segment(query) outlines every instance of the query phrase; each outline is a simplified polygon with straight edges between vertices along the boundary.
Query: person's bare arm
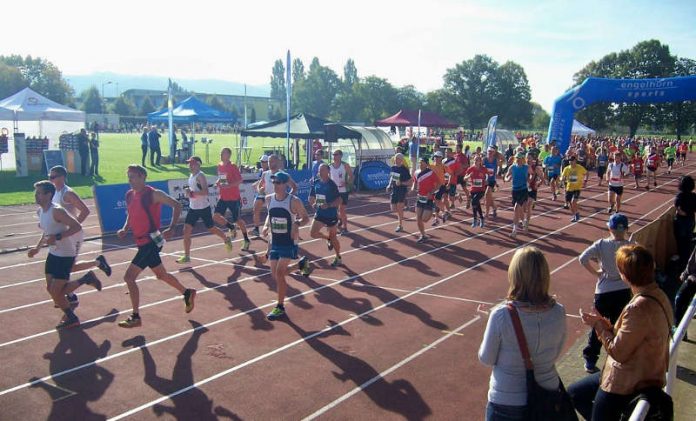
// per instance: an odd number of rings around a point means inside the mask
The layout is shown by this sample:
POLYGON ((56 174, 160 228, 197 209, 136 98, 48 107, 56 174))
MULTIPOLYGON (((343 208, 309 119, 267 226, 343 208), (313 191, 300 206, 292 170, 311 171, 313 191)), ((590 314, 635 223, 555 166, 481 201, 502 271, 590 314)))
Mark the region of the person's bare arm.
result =
MULTIPOLYGON (((53 212, 53 217, 55 221, 68 227, 68 229, 60 234, 62 240, 81 231, 82 227, 78 221, 71 215, 63 209, 59 208, 55 208, 53 212)), ((47 236, 46 240, 46 244, 50 245, 54 245, 58 241, 55 234, 47 236)))
POLYGON ((39 251, 43 245, 45 240, 46 236, 47 235, 43 234, 42 235, 34 247, 30 248, 29 249, 27 254, 29 258, 33 258, 39 251))
POLYGON ((175 227, 180 217, 182 209, 182 206, 177 200, 160 190, 155 190, 153 200, 157 203, 163 204, 171 207, 173 211, 171 223, 170 223, 169 227, 162 231, 163 236, 168 240, 172 236, 174 227, 175 227))
POLYGON ((288 183, 290 185, 291 189, 290 194, 294 195, 297 193, 298 187, 297 183, 290 177, 288 183))
POLYGON ((90 211, 87 206, 84 202, 75 192, 69 191, 64 196, 64 201, 69 204, 74 205, 78 209, 79 213, 76 218, 81 225, 86 219, 90 213, 90 211))
POLYGON ((125 237, 129 229, 129 215, 130 214, 126 213, 126 220, 122 228, 117 231, 117 237, 120 239, 126 238, 125 237))

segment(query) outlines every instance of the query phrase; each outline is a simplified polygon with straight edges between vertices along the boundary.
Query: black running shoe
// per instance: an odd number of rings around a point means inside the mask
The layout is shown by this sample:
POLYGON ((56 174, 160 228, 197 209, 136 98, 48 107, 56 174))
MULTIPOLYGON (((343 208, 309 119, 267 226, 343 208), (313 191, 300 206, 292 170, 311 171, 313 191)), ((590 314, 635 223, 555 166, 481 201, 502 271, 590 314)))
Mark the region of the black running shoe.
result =
POLYGON ((194 308, 196 292, 197 291, 192 289, 188 289, 184 292, 184 296, 185 308, 186 313, 190 313, 194 308))
POLYGON ((84 275, 83 280, 84 278, 84 283, 89 285, 95 288, 96 290, 101 291, 102 289, 102 283, 94 273, 93 271, 89 271, 88 273, 84 275))
POLYGON ((98 268, 101 270, 109 277, 111 276, 112 270, 106 259, 103 255, 98 255, 95 260, 98 262, 98 268))
POLYGON ((66 329, 76 327, 80 325, 80 323, 79 319, 75 316, 72 318, 70 318, 60 322, 55 328, 58 330, 62 329, 66 329))

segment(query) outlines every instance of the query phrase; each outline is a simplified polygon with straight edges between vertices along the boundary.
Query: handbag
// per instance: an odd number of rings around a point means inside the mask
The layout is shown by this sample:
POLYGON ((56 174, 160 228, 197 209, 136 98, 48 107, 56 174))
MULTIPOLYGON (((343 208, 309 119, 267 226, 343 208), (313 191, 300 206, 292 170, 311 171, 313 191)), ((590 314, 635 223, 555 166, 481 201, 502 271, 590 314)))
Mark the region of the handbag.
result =
POLYGON ((517 310, 510 302, 507 307, 511 317, 519 348, 525 364, 526 372, 527 398, 527 408, 526 419, 531 421, 542 420, 569 421, 577 421, 578 419, 572 401, 563 384, 559 377, 559 387, 554 390, 549 390, 542 387, 536 382, 534 375, 534 369, 529 352, 526 339, 524 334, 517 310))

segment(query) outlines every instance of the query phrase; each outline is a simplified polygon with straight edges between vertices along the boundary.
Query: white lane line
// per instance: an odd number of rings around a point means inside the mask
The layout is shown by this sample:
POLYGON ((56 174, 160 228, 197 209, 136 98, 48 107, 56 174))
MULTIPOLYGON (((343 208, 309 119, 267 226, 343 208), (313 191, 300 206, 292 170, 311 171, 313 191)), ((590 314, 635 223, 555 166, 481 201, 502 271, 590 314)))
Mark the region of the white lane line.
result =
POLYGON ((456 335, 461 335, 460 332, 474 323, 480 320, 481 316, 477 316, 450 332, 411 355, 385 370, 333 401, 303 419, 303 421, 308 420, 312 420, 334 408, 341 403, 364 390, 376 382, 385 378, 392 373, 448 339, 456 335))
MULTIPOLYGON (((41 232, 37 230, 37 231, 22 233, 13 233, 10 235, 5 235, 0 237, 0 241, 10 241, 19 239, 30 238, 37 238, 41 237, 41 232)), ((94 228, 99 228, 99 225, 93 225, 89 226, 82 226, 83 231, 94 228)))

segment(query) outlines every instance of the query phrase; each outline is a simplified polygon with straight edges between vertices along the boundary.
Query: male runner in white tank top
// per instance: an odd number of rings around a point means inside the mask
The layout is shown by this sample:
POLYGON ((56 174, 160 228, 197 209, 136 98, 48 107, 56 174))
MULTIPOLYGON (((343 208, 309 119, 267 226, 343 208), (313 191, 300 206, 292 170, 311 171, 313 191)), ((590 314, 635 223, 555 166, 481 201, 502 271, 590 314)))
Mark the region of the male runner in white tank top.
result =
POLYGON ((348 233, 346 207, 348 200, 350 189, 353 183, 353 173, 350 165, 342 161, 343 154, 341 150, 337 150, 333 152, 333 160, 330 166, 330 178, 337 186, 341 199, 338 210, 339 216, 339 224, 341 227, 340 236, 348 233))

